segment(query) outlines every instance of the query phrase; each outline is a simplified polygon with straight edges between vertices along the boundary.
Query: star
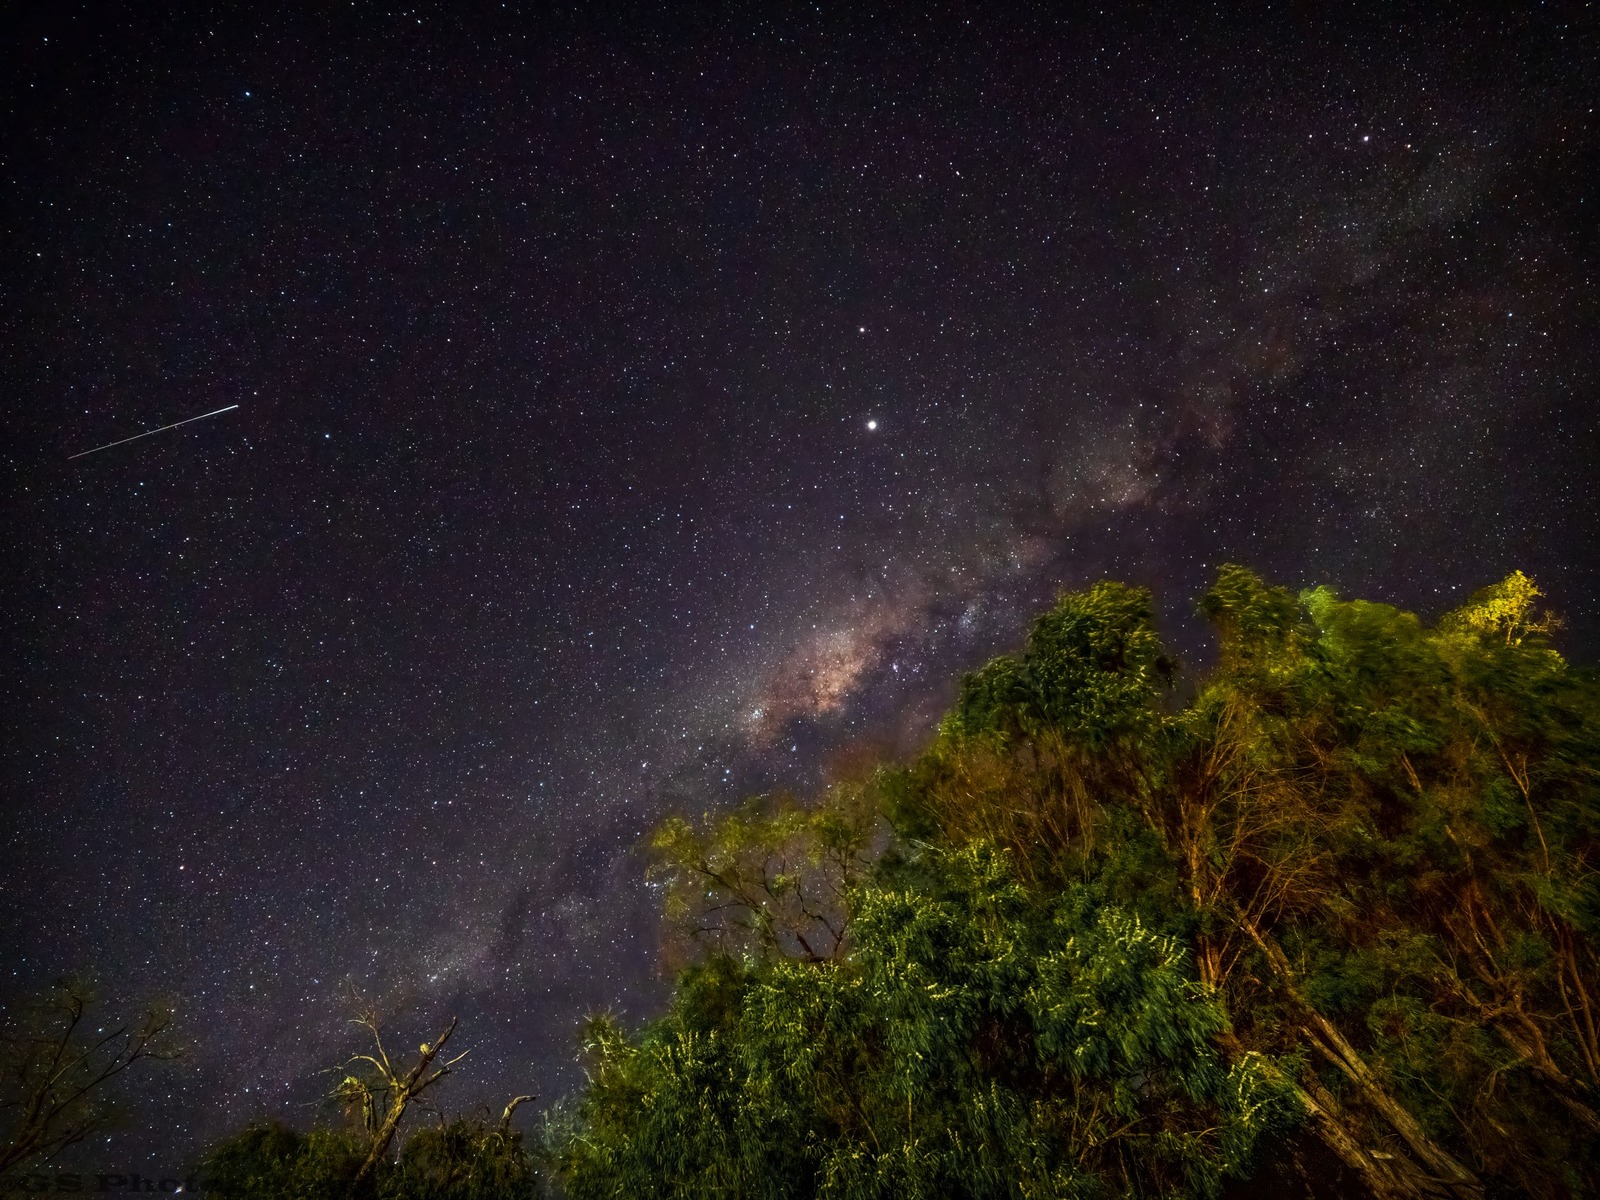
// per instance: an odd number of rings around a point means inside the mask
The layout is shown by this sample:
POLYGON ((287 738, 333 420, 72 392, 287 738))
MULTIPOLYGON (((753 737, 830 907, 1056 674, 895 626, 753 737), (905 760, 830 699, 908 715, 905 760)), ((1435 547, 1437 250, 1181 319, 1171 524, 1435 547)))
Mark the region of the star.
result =
POLYGON ((491 1058, 535 1063, 532 1074, 464 1072, 450 1106, 537 1090, 553 1098, 579 1073, 566 1033, 583 1014, 622 1004, 647 1018, 657 968, 627 946, 655 911, 628 849, 676 802, 715 804, 721 776, 804 793, 856 733, 916 751, 962 673, 1009 647, 1057 590, 1135 576, 1171 605, 1174 649, 1210 649, 1186 606, 1219 561, 1241 561, 1291 588, 1330 582, 1428 612, 1518 565, 1550 586, 1576 662, 1600 645, 1590 397, 1600 355, 1566 298, 1593 294, 1600 266, 1576 170, 1597 148, 1582 39, 1507 27, 1495 73, 1473 74, 1475 40, 1444 23, 1395 50, 1417 87, 1369 69, 1390 30, 1291 41, 1296 63, 1256 98, 1234 85, 1289 46, 1274 25, 1231 14, 1192 46, 1116 25, 1091 43, 1004 18, 839 28, 815 17, 816 59, 798 67, 783 29, 732 17, 637 74, 636 51, 681 36, 670 15, 612 29, 602 9, 544 26, 537 70, 467 5, 439 35, 407 16, 375 39, 321 5, 294 22, 233 13, 169 27, 154 6, 132 6, 114 54, 27 57, 8 173, 17 243, 41 266, 6 363, 55 398, 0 397, 40 460, 239 400, 259 414, 247 428, 206 421, 47 476, 0 470, 0 495, 28 569, 0 573, 0 601, 22 649, 5 701, 31 718, 6 747, 12 838, 37 854, 29 879, 0 891, 7 950, 48 983, 71 944, 108 977, 213 990, 185 1016, 204 1046, 104 1158, 184 1158, 292 1075, 304 1100, 349 1052, 331 978, 311 1020, 295 982, 325 971, 434 1001, 507 1012, 541 979, 526 1018, 473 1027, 491 1058), (255 94, 222 70, 295 83, 307 112, 213 129, 192 100, 255 94), (1345 121, 1376 124, 1437 162, 1414 173, 1355 170, 1380 137, 1345 121), (1011 79, 1022 50, 1096 83, 1073 98, 1011 79), (444 910, 472 969, 430 966, 444 910), (420 849, 402 901, 365 875, 420 849), (88 827, 120 845, 112 871, 70 834, 88 827), (879 327, 854 351, 835 324, 868 309, 879 327), (263 1078, 249 1047, 304 1040, 263 1078), (1513 135, 1488 155, 1471 131, 1486 112, 1513 135))

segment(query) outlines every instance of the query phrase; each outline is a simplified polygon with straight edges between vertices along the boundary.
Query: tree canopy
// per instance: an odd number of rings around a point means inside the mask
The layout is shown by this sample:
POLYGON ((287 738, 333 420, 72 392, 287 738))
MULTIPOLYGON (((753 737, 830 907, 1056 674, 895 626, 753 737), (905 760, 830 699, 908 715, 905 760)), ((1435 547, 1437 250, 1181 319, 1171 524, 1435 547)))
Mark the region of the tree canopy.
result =
POLYGON ((927 751, 804 805, 786 797, 663 826, 653 843, 681 935, 698 950, 664 1016, 632 1034, 602 1017, 586 1033, 591 1083, 559 1124, 553 1161, 573 1197, 1217 1196, 1228 1181, 1312 1145, 1355 1187, 1380 1197, 1566 1196, 1600 1189, 1600 979, 1597 853, 1600 696, 1593 674, 1570 667, 1548 641, 1557 626, 1531 580, 1517 572, 1429 626, 1410 613, 1317 588, 1297 594, 1225 565, 1197 606, 1219 638, 1219 666, 1179 705, 1147 592, 1108 582, 1065 595, 1036 621, 1025 647, 970 674, 927 751))
POLYGON ((1275 1194, 1341 1191, 1392 1200, 1564 1197, 1600 1193, 1600 684, 1553 649, 1554 620, 1530 578, 1516 572, 1435 621, 1321 588, 1295 593, 1226 565, 1197 605, 1218 639, 1217 667, 1180 693, 1146 591, 1109 582, 1059 596, 1020 649, 969 674, 931 743, 909 763, 883 764, 806 802, 784 794, 660 824, 649 842, 681 973, 667 1011, 633 1031, 602 1015, 585 1028, 586 1088, 548 1114, 543 1144, 528 1149, 508 1123, 460 1119, 400 1134, 406 1104, 449 1068, 431 1066, 448 1030, 405 1072, 378 1047, 336 1090, 350 1123, 309 1133, 257 1125, 215 1150, 207 1175, 219 1196, 518 1197, 548 1184, 576 1200, 611 1198, 1213 1198, 1254 1178, 1275 1194))

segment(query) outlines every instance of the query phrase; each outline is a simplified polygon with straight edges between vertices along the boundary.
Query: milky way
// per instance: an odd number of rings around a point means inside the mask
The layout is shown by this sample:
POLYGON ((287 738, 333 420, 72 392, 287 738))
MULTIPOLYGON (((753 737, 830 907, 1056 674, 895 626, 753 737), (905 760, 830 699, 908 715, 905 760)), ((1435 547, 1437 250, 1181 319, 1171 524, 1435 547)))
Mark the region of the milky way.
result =
POLYGON ((3 18, 5 479, 13 571, 5 577, 7 877, 0 921, 11 990, 92 965, 114 1006, 169 993, 194 1044, 183 1064, 134 1088, 138 1119, 84 1160, 173 1164, 228 1126, 261 1115, 310 1120, 326 1067, 358 1047, 346 1019, 353 990, 415 1041, 454 1013, 472 1050, 443 1102, 461 1109, 528 1090, 557 1101, 580 1081, 576 1022, 606 1006, 642 1020, 664 994, 638 839, 667 810, 714 811, 755 790, 818 787, 842 761, 914 751, 968 669, 1013 644, 1054 591, 1108 575, 1154 587, 1179 657, 1205 665, 1190 602, 1223 560, 1436 614, 1516 566, 1533 573, 1568 620, 1564 646, 1585 662, 1598 651, 1596 18, 1534 15, 1231 24, 1148 15, 1052 21, 962 8, 924 19, 467 15, 461 7, 279 17, 250 10, 124 17, 60 5, 3 18), (233 403, 237 412, 71 462, 76 450, 233 403))

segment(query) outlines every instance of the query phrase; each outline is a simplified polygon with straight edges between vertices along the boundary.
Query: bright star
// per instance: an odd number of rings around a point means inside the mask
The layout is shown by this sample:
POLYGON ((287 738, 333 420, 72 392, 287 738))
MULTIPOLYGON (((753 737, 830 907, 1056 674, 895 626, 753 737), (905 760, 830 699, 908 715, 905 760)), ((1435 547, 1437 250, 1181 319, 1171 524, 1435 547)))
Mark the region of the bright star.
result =
POLYGON ((870 431, 876 431, 878 424, 875 419, 869 419, 866 424, 866 428, 870 431))

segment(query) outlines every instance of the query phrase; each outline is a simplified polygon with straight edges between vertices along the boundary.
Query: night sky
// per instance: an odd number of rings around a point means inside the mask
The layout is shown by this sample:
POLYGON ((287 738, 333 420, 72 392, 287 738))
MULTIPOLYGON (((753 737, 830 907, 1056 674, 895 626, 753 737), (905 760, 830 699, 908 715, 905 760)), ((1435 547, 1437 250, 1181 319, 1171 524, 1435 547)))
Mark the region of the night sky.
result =
POLYGON ((1110 576, 1156 588, 1168 638, 1196 669, 1208 653, 1191 605, 1219 561, 1437 614, 1517 566, 1534 575, 1569 622, 1561 645, 1582 662, 1600 654, 1600 302, 1597 10, 1532 6, 1491 17, 1220 18, 1172 11, 1058 18, 973 4, 924 17, 697 7, 644 16, 575 9, 240 6, 240 10, 9 4, 0 33, 0 390, 4 406, 4 852, 0 936, 9 991, 92 964, 114 1005, 175 995, 191 1053, 135 1088, 139 1119, 85 1161, 174 1165, 220 1131, 259 1114, 309 1121, 328 1066, 361 1047, 344 996, 354 986, 411 1046, 457 1013, 470 1055, 437 1099, 459 1109, 529 1090, 552 1102, 580 1083, 576 1023, 602 1007, 643 1020, 665 995, 638 839, 667 810, 712 810, 781 783, 803 791, 872 754, 907 755, 924 740, 963 671, 1013 644, 1056 590, 1110 576), (237 410, 76 460, 79 451, 234 403, 237 410))

